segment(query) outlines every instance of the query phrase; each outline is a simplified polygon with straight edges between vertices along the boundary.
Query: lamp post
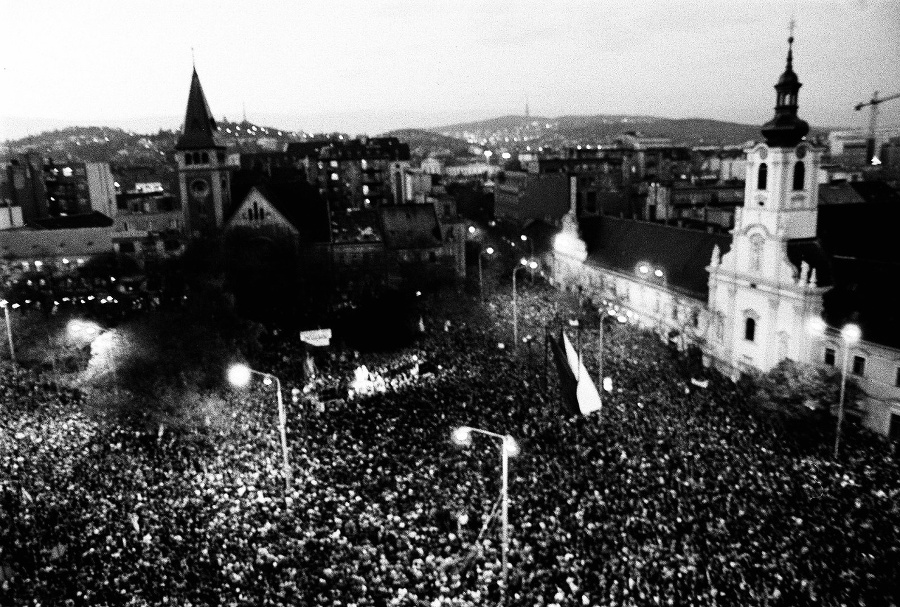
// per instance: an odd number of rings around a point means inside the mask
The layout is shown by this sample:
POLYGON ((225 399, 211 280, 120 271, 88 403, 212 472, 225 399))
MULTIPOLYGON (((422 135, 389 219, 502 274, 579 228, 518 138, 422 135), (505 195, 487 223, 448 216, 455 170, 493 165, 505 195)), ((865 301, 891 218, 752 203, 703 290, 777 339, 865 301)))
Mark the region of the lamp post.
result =
POLYGON ((288 506, 289 495, 291 488, 291 473, 286 433, 286 415, 283 403, 280 380, 274 375, 254 370, 242 364, 235 364, 228 370, 228 380, 235 386, 245 386, 249 381, 251 374, 260 375, 267 386, 273 381, 276 385, 278 410, 279 414, 279 426, 283 459, 283 473, 285 481, 285 501, 288 506))
POLYGON ((516 271, 530 267, 533 271, 537 266, 536 262, 532 261, 530 263, 527 259, 522 258, 519 265, 514 268, 512 278, 512 291, 513 313, 513 336, 514 348, 518 349, 517 313, 517 300, 516 277, 516 271))
POLYGON ((838 414, 834 451, 834 458, 838 459, 841 433, 844 416, 844 406, 849 358, 850 349, 852 345, 858 342, 861 337, 861 330, 858 325, 850 323, 844 326, 841 330, 841 334, 844 344, 844 358, 842 368, 842 374, 838 414))
POLYGON ((502 558, 502 576, 500 605, 505 605, 508 579, 508 558, 509 536, 508 513, 508 457, 514 457, 520 452, 517 444, 511 435, 503 435, 489 431, 466 426, 462 426, 453 431, 453 441, 460 445, 467 446, 471 443, 471 436, 473 432, 480 433, 493 438, 500 439, 501 461, 501 499, 502 541, 501 550, 502 558))
POLYGON ((9 308, 10 310, 10 303, 5 299, 0 301, 0 305, 4 310, 6 329, 10 352, 10 359, 12 364, 15 365, 15 357, 12 333, 10 315, 9 308))
POLYGON ((488 247, 484 250, 479 252, 478 260, 479 278, 479 290, 480 298, 484 301, 483 284, 482 258, 485 254, 489 256, 493 255, 494 251, 493 247, 488 247))

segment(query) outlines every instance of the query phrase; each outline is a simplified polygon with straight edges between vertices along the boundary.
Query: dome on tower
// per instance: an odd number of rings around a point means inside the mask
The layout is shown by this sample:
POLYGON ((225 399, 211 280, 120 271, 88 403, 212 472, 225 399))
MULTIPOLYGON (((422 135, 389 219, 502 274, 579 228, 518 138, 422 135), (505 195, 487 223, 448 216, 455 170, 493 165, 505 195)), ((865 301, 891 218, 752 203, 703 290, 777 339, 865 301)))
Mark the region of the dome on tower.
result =
POLYGON ((809 125, 797 116, 799 90, 802 85, 793 69, 792 62, 792 51, 793 35, 788 39, 789 45, 786 68, 775 85, 776 95, 775 117, 762 126, 762 132, 769 146, 778 147, 792 147, 798 144, 809 132, 809 125))

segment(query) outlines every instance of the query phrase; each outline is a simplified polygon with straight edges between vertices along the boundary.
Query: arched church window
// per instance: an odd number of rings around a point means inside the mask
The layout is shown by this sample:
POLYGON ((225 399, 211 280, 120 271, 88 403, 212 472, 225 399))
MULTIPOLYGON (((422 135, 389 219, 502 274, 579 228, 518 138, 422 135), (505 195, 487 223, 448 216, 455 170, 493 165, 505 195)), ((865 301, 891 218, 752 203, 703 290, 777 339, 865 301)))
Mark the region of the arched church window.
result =
POLYGON ((761 163, 758 170, 757 189, 760 190, 767 190, 767 163, 761 163))
POLYGON ((209 162, 209 155, 207 152, 203 152, 202 155, 202 161, 204 164, 208 164, 209 162))
POLYGON ((185 153, 184 156, 184 160, 186 165, 191 165, 192 163, 192 157, 190 153, 185 153))
POLYGON ((200 154, 196 152, 194 152, 193 155, 193 163, 198 164, 200 163, 200 154))
POLYGON ((745 340, 752 342, 755 341, 756 321, 753 317, 747 317, 745 323, 745 340))
POLYGON ((805 164, 802 162, 796 162, 794 166, 793 181, 793 190, 799 191, 804 189, 805 181, 805 164))

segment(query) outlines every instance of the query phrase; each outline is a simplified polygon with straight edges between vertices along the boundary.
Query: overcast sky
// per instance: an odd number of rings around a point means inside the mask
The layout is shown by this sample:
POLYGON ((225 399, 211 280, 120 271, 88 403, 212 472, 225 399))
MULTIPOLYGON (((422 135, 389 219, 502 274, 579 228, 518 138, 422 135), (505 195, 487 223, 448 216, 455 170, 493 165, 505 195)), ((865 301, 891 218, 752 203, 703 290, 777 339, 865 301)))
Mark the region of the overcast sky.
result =
MULTIPOLYGON (((250 121, 289 129, 378 133, 392 128, 436 126, 452 122, 523 113, 527 95, 533 116, 607 113, 710 118, 757 124, 770 118, 774 101, 773 85, 784 66, 789 19, 796 14, 795 68, 804 84, 800 94, 801 115, 815 126, 866 126, 869 115, 852 110, 856 103, 870 98, 873 91, 900 92, 900 0, 678 0, 498 1, 442 0, 138 1, 4 2, 0 55, 0 140, 51 127, 98 124, 145 130, 180 127, 191 77, 191 47, 210 107, 218 118, 241 119, 244 104, 250 121)), ((883 103, 882 124, 900 125, 900 102, 883 103)))

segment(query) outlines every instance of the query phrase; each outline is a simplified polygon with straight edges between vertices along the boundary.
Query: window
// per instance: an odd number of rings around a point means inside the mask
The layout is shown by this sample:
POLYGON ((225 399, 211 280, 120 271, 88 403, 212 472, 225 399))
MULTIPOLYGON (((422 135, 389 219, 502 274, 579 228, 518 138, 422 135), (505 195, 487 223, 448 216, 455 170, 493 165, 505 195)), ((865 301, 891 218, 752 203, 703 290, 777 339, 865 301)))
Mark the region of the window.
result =
POLYGON ((192 163, 192 157, 190 153, 185 153, 184 156, 184 160, 186 165, 191 165, 192 163))
POLYGON ((802 162, 797 162, 794 167, 793 180, 793 191, 800 191, 804 189, 805 175, 805 164, 802 162))
POLYGON ((750 263, 752 271, 761 271, 764 240, 759 234, 754 234, 750 239, 751 248, 750 255, 750 263))
POLYGON ((753 342, 755 340, 756 320, 753 318, 747 318, 745 324, 745 340, 753 342))
POLYGON ((866 359, 863 357, 858 355, 853 357, 853 361, 852 374, 859 376, 864 376, 865 372, 865 367, 866 359))
POLYGON ((829 366, 834 366, 836 358, 836 352, 834 348, 826 348, 824 355, 824 363, 829 366))
POLYGON ((120 253, 135 253, 135 246, 133 242, 120 242, 119 249, 120 253))
POLYGON ((761 163, 759 167, 758 171, 757 190, 767 190, 767 163, 761 163))
POLYGON ((896 370, 895 382, 895 386, 896 386, 900 387, 900 368, 899 366, 896 370))
POLYGON ((209 156, 207 152, 203 152, 202 155, 202 161, 204 164, 208 164, 209 162, 209 156))

